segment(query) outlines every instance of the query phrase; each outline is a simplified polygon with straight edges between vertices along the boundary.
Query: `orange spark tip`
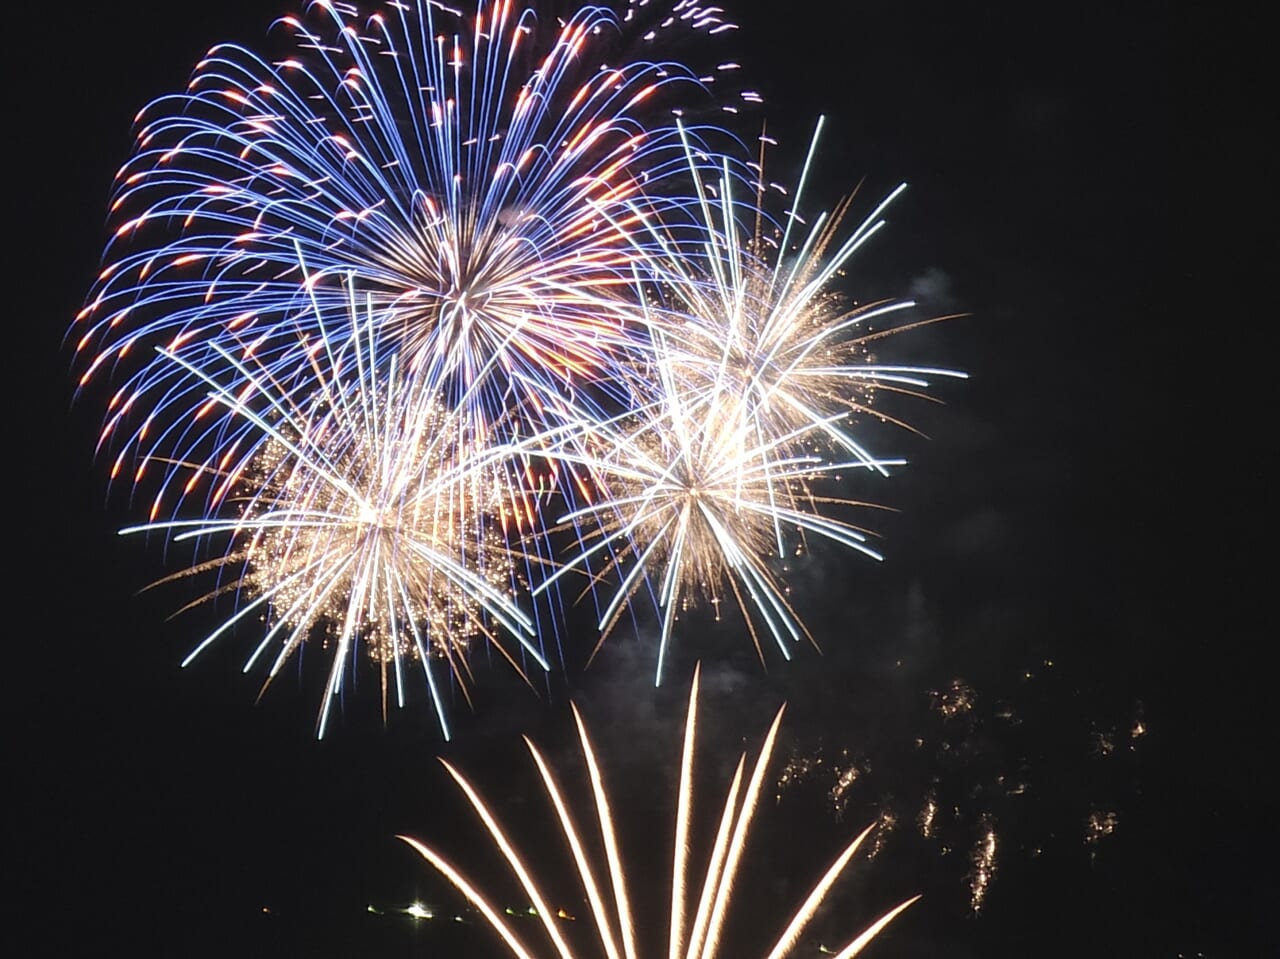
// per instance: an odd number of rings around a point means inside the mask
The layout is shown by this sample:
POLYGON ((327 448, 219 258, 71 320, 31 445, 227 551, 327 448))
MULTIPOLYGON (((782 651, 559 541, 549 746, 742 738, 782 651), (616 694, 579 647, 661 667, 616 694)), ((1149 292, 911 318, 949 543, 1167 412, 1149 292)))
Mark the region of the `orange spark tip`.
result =
POLYGON ((583 84, 572 99, 566 112, 568 114, 573 112, 577 107, 581 101, 588 93, 590 88, 589 84, 583 84))
POLYGON ((572 152, 580 141, 598 127, 590 123, 588 123, 577 132, 569 141, 566 147, 566 152, 572 152))
POLYGON ((183 344, 194 336, 194 331, 187 330, 178 334, 171 340, 167 349, 171 352, 176 352, 183 344))

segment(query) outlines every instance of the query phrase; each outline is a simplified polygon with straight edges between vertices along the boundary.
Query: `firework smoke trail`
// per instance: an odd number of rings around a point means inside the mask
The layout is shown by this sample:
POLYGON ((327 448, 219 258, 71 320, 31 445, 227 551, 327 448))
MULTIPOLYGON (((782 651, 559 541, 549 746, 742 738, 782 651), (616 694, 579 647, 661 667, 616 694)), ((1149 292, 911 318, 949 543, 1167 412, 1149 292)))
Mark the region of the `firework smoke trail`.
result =
POLYGON ((906 426, 880 409, 879 393, 921 394, 931 377, 964 377, 953 370, 876 363, 869 347, 875 340, 919 326, 917 322, 870 332, 871 323, 915 305, 905 300, 849 308, 832 286, 857 250, 884 225, 881 213, 903 187, 892 192, 854 231, 840 236, 848 201, 833 216, 821 215, 791 249, 798 207, 819 143, 821 120, 814 134, 784 228, 766 233, 763 145, 752 188, 745 170, 726 157, 712 159, 687 138, 682 142, 698 202, 643 217, 650 258, 636 293, 650 341, 644 402, 628 417, 583 425, 585 459, 602 492, 564 519, 577 528, 580 548, 566 567, 618 573, 622 582, 600 616, 601 643, 636 593, 654 598, 662 621, 655 679, 659 682, 677 614, 702 599, 719 611, 722 586, 729 584, 763 661, 757 618, 783 654, 806 633, 788 602, 776 569, 804 549, 807 535, 821 536, 879 560, 863 529, 821 514, 824 506, 868 505, 817 493, 815 483, 845 471, 859 468, 883 474, 906 461, 875 456, 853 433, 849 423, 861 414, 906 426), (679 220, 692 209, 699 217, 691 223, 679 220))
MULTIPOLYGON (((683 163, 670 111, 709 82, 679 64, 638 59, 607 67, 617 38, 639 31, 638 3, 620 19, 602 6, 585 6, 556 23, 511 0, 479 4, 473 17, 434 3, 391 3, 365 18, 352 5, 321 0, 274 24, 287 52, 272 60, 235 45, 218 45, 199 63, 185 93, 158 99, 139 113, 136 153, 118 174, 111 208, 118 221, 103 270, 71 333, 82 361, 81 387, 117 368, 123 382, 110 399, 102 443, 118 449, 117 470, 132 456, 144 459, 147 429, 158 406, 186 409, 204 404, 204 383, 176 364, 151 361, 151 346, 189 343, 233 351, 247 339, 276 377, 307 375, 288 367, 297 324, 339 310, 348 273, 371 295, 382 324, 377 343, 456 406, 465 395, 473 429, 524 426, 541 415, 525 384, 564 394, 587 384, 625 394, 625 353, 633 347, 625 289, 645 246, 626 201, 643 187, 651 192, 683 163)), ((705 34, 730 29, 716 10, 682 0, 662 25, 705 34)))
MULTIPOLYGON (((574 715, 591 784, 594 820, 588 824, 587 835, 599 834, 607 867, 603 872, 591 863, 584 841, 555 776, 535 745, 525 739, 554 808, 592 914, 598 945, 589 953, 578 952, 564 938, 543 890, 505 831, 468 780, 449 763, 441 761, 466 796, 529 899, 547 937, 560 959, 582 959, 587 955, 602 955, 610 959, 635 959, 639 954, 624 861, 621 857, 609 799, 585 725, 575 707, 574 715)), ((733 890, 784 710, 779 709, 744 786, 748 756, 742 755, 728 791, 696 901, 688 899, 689 875, 698 680, 695 670, 682 753, 667 951, 669 959, 716 959, 730 914, 733 890)), ((837 857, 787 923, 773 946, 763 954, 769 959, 785 959, 793 954, 798 940, 873 826, 864 831, 837 857)), ((401 836, 472 903, 515 958, 530 959, 533 955, 480 890, 436 850, 415 839, 401 836)), ((901 912, 916 901, 917 895, 888 910, 836 954, 838 959, 852 959, 901 912)))
POLYGON ((213 343, 184 352, 162 351, 161 358, 207 386, 208 406, 230 414, 234 429, 218 416, 173 423, 160 441, 179 452, 157 462, 166 472, 148 523, 121 532, 156 532, 223 552, 167 579, 216 572, 220 584, 197 603, 234 591, 238 609, 192 651, 183 666, 239 624, 258 619, 266 630, 243 670, 270 658, 266 685, 302 646, 317 643, 333 650, 316 731, 323 736, 332 704, 362 643, 380 670, 384 714, 391 685, 398 705, 407 702, 406 665, 417 662, 446 739, 449 734, 438 670, 443 664, 466 694, 470 675, 467 652, 472 639, 486 640, 524 674, 516 655, 501 643, 503 634, 517 640, 520 654, 548 669, 532 620, 514 600, 528 573, 527 558, 507 547, 507 532, 519 535, 535 517, 514 468, 524 453, 518 445, 496 443, 444 404, 432 386, 380 349, 378 313, 370 302, 359 311, 351 285, 344 339, 330 334, 318 305, 310 321, 287 357, 310 371, 300 388, 281 381, 247 344, 234 354, 213 343), (173 519, 156 519, 167 488, 182 488, 173 519), (183 505, 199 507, 199 519, 180 518, 183 505))

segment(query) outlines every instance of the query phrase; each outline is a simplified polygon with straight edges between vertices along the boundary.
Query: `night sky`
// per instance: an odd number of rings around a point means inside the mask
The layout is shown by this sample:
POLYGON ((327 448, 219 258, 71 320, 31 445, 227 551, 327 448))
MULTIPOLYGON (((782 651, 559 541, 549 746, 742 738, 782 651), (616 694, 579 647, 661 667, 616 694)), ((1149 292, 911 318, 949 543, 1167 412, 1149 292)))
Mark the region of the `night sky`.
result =
MULTIPOLYGON (((815 755, 862 771, 839 811, 821 771, 764 803, 725 955, 752 955, 849 837, 887 810, 899 818, 873 859, 855 862, 797 957, 846 941, 870 918, 914 892, 925 893, 866 956, 1249 956, 1272 953, 1262 927, 1280 892, 1262 869, 1274 829, 1268 760, 1275 741, 1263 669, 1261 530, 1255 514, 1274 431, 1249 429, 1263 389, 1235 371, 1254 361, 1248 314, 1225 302, 1199 333, 1183 322, 1189 289, 1207 280, 1214 258, 1182 266, 1188 197, 1224 185, 1183 176, 1234 121, 1179 78, 1165 6, 842 2, 730 7, 744 27, 729 47, 763 95, 780 179, 792 180, 816 115, 828 117, 810 202, 829 206, 865 177, 867 204, 903 179, 911 186, 842 283, 857 298, 910 295, 928 312, 968 314, 886 342, 885 356, 967 370, 972 379, 939 388, 942 403, 897 406, 927 437, 890 433, 880 439, 911 466, 867 495, 896 509, 876 516, 884 564, 816 549, 797 569, 794 600, 824 649, 761 668, 739 623, 692 624, 677 641, 667 687, 652 690, 652 645, 622 630, 586 669, 592 633, 570 635, 563 668, 531 693, 501 663, 479 664, 475 713, 455 703, 456 738, 445 745, 423 704, 380 721, 375 674, 363 673, 324 742, 314 740, 320 659, 288 673, 258 702, 258 679, 238 672, 253 636, 234 636, 186 671, 177 664, 214 621, 207 612, 168 618, 192 596, 180 587, 138 592, 169 570, 161 544, 115 536, 144 512, 92 457, 100 408, 72 402, 71 353, 60 341, 98 269, 110 179, 131 148, 131 117, 152 97, 181 88, 200 53, 217 40, 258 43, 279 5, 241 2, 180 8, 148 0, 63 13, 61 24, 11 29, 10 200, 19 206, 10 268, 11 394, 11 624, 4 670, 6 805, 4 850, 6 955, 457 957, 499 955, 478 925, 396 915, 415 899, 452 914, 464 903, 395 833, 442 845, 466 871, 500 884, 499 904, 521 905, 435 755, 466 771, 533 852, 551 889, 567 888, 568 863, 519 736, 531 735, 584 797, 567 701, 582 707, 618 798, 640 917, 660 920, 685 698, 694 661, 704 662, 703 836, 740 748, 754 749, 779 703, 790 704, 774 768, 815 755), (969 852, 985 823, 999 835, 998 872, 978 915, 970 909, 969 852), (939 836, 922 838, 914 818, 931 789, 945 806, 939 836), (1190 357, 1212 342, 1231 347, 1231 372, 1203 368, 1190 357), (944 708, 963 692, 973 708, 948 720, 944 708), (1089 824, 1111 815, 1115 831, 1090 839, 1089 824), (1188 137, 1189 117, 1208 108, 1214 119, 1188 137)), ((1201 49, 1217 49, 1228 28, 1209 19, 1196 24, 1201 49)), ((569 892, 557 900, 586 919, 569 892)))

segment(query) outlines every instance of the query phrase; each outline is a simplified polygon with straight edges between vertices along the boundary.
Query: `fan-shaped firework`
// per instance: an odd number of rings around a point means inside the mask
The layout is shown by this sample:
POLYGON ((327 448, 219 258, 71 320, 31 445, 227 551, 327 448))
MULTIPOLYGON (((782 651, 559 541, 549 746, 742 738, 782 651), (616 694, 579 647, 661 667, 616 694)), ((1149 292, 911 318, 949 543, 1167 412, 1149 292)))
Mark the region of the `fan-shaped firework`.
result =
POLYGON ((266 632, 245 665, 246 672, 265 656, 273 656, 267 683, 308 640, 332 647, 332 664, 320 711, 319 734, 360 641, 380 668, 384 709, 392 680, 400 705, 406 698, 405 662, 417 661, 447 737, 448 731, 435 663, 443 662, 467 691, 467 646, 476 638, 486 639, 520 668, 498 639, 505 631, 544 669, 548 666, 535 640, 533 620, 515 603, 515 591, 525 576, 524 558, 509 551, 503 532, 526 522, 532 510, 509 470, 520 449, 491 442, 442 404, 432 385, 379 353, 376 311, 366 304, 364 326, 348 323, 346 340, 331 339, 318 312, 316 341, 301 340, 289 356, 312 371, 303 390, 291 390, 247 347, 234 356, 215 343, 197 350, 201 366, 174 351, 163 358, 207 385, 211 402, 243 424, 233 432, 171 428, 168 432, 185 440, 184 455, 167 463, 167 484, 182 483, 189 503, 205 479, 212 482, 198 519, 157 520, 124 532, 166 531, 180 540, 227 543, 222 554, 172 578, 216 571, 223 582, 204 599, 234 590, 240 608, 196 647, 186 663, 240 622, 260 619, 266 632))
MULTIPOLYGON (((616 386, 615 355, 629 346, 629 307, 614 291, 628 282, 644 241, 627 241, 637 218, 624 205, 647 182, 648 190, 681 163, 667 92, 704 83, 679 64, 627 58, 610 67, 623 23, 604 7, 584 6, 557 23, 512 0, 480 3, 473 17, 432 2, 388 3, 366 18, 351 4, 321 0, 276 24, 287 36, 274 60, 233 45, 216 46, 197 67, 185 93, 156 100, 139 114, 136 154, 119 173, 112 208, 120 217, 104 268, 75 332, 78 351, 87 356, 82 385, 100 368, 125 367, 127 377, 112 399, 104 436, 123 449, 144 441, 142 428, 127 432, 129 410, 202 404, 204 387, 181 367, 138 356, 150 344, 188 342, 225 347, 254 338, 261 361, 286 378, 295 324, 307 321, 313 296, 330 315, 345 296, 340 279, 351 272, 374 298, 381 344, 454 406, 467 395, 465 415, 478 429, 538 415, 523 387, 530 380, 555 390, 609 373, 616 386)), ((727 29, 716 9, 682 1, 665 22, 705 32, 727 29)))
MULTIPOLYGON (((639 953, 626 872, 606 790, 585 726, 575 708, 574 713, 592 789, 595 816, 586 833, 600 835, 607 872, 590 862, 590 854, 556 779, 537 747, 526 739, 550 801, 554 807, 598 936, 589 952, 580 951, 566 940, 544 891, 474 787, 446 761, 444 766, 462 789, 528 897, 548 939, 561 959, 600 954, 611 959, 634 959, 639 953)), ((780 708, 743 789, 748 757, 741 755, 727 795, 699 889, 695 886, 696 904, 690 897, 691 842, 698 678, 695 674, 686 724, 676 820, 667 952, 670 959, 713 959, 719 955, 745 848, 783 712, 780 708)), ((775 959, 794 955, 796 943, 872 827, 864 831, 836 858, 783 929, 772 948, 760 954, 775 959)), ((436 850, 410 837, 402 837, 448 879, 475 906, 514 957, 529 959, 533 956, 482 893, 436 850)), ((889 909, 836 954, 838 959, 851 959, 918 896, 889 909)))

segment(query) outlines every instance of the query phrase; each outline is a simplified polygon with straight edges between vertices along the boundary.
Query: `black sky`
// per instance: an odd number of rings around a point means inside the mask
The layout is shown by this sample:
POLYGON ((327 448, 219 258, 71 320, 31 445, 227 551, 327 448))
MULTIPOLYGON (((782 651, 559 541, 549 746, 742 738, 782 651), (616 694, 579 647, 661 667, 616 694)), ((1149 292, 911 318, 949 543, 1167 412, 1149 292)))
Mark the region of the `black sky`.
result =
MULTIPOLYGON (((876 495, 901 511, 877 520, 888 559, 882 566, 817 555, 800 574, 796 595, 827 653, 763 673, 732 625, 678 651, 671 689, 650 690, 648 647, 617 636, 585 673, 586 636, 540 698, 515 688, 498 669, 481 670, 478 709, 446 747, 423 710, 379 724, 370 683, 323 744, 313 741, 316 677, 284 681, 255 705, 256 682, 238 675, 244 642, 179 671, 201 623, 167 616, 186 596, 136 592, 166 569, 160 549, 114 535, 139 515, 123 495, 106 496, 105 466, 91 459, 98 410, 71 403, 70 353, 59 344, 97 269, 110 176, 129 153, 131 116, 150 98, 179 88, 203 50, 219 39, 258 43, 277 6, 244 2, 186 7, 147 1, 62 11, 60 24, 11 32, 10 201, 18 206, 11 352, 11 625, 3 674, 8 807, 4 860, 7 955, 475 956, 483 936, 366 914, 364 905, 457 901, 392 835, 403 831, 462 850, 478 833, 432 758, 439 752, 474 774, 534 843, 551 847, 519 734, 529 733, 571 763, 568 694, 583 706, 635 811, 637 859, 658 880, 667 825, 660 808, 674 764, 687 674, 699 653, 709 657, 709 748, 727 757, 789 700, 787 750, 852 749, 873 766, 867 786, 837 823, 812 785, 770 807, 746 901, 762 916, 775 894, 799 899, 804 881, 883 804, 907 808, 937 776, 959 797, 954 836, 968 837, 980 811, 993 812, 1002 830, 1002 870, 981 917, 967 912, 962 849, 913 841, 908 820, 873 862, 859 864, 829 928, 850 934, 858 915, 920 888, 927 896, 869 956, 1266 955, 1263 912, 1277 901, 1276 880, 1261 878, 1274 798, 1265 783, 1274 736, 1255 650, 1264 645, 1259 498, 1270 452, 1241 420, 1262 395, 1225 386, 1200 352, 1219 334, 1247 369, 1255 347, 1244 311, 1223 308, 1216 333, 1188 332, 1186 298, 1214 267, 1184 265, 1186 197, 1210 185, 1182 175, 1217 135, 1186 136, 1191 111, 1217 105, 1182 79, 1165 5, 865 2, 736 7, 739 55, 764 96, 781 172, 798 161, 817 113, 829 124, 813 196, 829 205, 862 178, 877 196, 903 179, 912 186, 847 280, 857 296, 915 295, 929 311, 970 313, 890 345, 904 358, 967 369, 972 380, 943 389, 946 406, 905 411, 931 438, 891 437, 912 466, 876 495), (977 690, 981 708, 968 727, 943 727, 928 694, 959 678, 977 690), (1094 848, 1082 841, 1086 815, 1115 809, 1120 827, 1094 848), (1138 710, 1148 734, 1099 756, 1096 734, 1129 728, 1138 710), (999 776, 1023 776, 1031 787, 1015 800, 995 786, 999 776)), ((1219 46, 1226 24, 1202 20, 1201 49, 1219 46)))

